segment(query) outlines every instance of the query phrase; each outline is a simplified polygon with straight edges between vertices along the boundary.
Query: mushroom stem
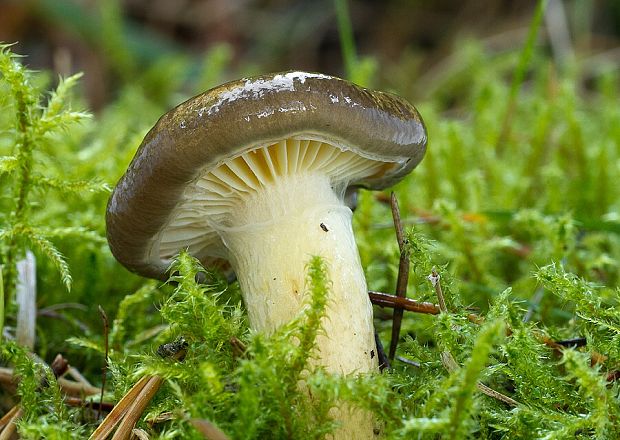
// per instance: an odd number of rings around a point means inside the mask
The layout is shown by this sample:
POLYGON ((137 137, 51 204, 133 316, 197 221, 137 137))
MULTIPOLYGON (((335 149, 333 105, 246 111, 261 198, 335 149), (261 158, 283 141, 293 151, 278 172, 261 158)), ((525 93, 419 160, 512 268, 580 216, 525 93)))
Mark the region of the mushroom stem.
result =
MULTIPOLYGON (((379 370, 375 347, 372 308, 367 292, 367 287, 351 225, 352 212, 344 203, 340 191, 332 189, 328 177, 315 173, 278 177, 278 182, 265 185, 257 192, 246 197, 245 202, 231 212, 225 221, 227 227, 212 225, 219 231, 239 280, 251 327, 257 331, 268 334, 295 317, 301 311, 305 298, 305 268, 311 256, 316 255, 322 257, 328 269, 331 282, 329 302, 322 324, 324 331, 316 338, 317 352, 314 362, 334 374, 364 373, 379 370)), ((341 406, 336 417, 344 425, 335 438, 373 438, 373 419, 367 415, 361 418, 361 411, 349 411, 341 406)))
POLYGON ((251 326, 254 330, 268 334, 292 319, 301 311, 305 298, 305 281, 306 265, 313 254, 322 257, 328 269, 331 282, 329 302, 323 324, 324 334, 319 335, 317 342, 319 363, 332 373, 344 374, 373 371, 378 367, 374 349, 374 335, 372 319, 372 308, 367 292, 367 287, 351 225, 351 211, 330 185, 328 178, 319 174, 306 174, 279 178, 278 182, 265 185, 231 213, 227 222, 231 227, 217 227, 228 250, 241 287, 251 326))

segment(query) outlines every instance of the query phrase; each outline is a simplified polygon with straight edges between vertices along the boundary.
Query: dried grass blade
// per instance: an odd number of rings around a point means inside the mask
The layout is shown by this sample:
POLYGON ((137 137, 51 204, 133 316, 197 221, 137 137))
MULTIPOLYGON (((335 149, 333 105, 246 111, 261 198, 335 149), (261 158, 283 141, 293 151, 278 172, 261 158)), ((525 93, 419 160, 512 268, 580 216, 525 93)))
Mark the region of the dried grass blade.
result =
POLYGON ((133 404, 135 400, 148 382, 151 376, 144 376, 132 387, 114 407, 112 410, 95 431, 90 435, 89 440, 105 440, 114 429, 133 404))
POLYGON ((160 387, 163 381, 162 376, 149 376, 147 381, 126 413, 112 439, 113 440, 129 440, 134 426, 160 387))

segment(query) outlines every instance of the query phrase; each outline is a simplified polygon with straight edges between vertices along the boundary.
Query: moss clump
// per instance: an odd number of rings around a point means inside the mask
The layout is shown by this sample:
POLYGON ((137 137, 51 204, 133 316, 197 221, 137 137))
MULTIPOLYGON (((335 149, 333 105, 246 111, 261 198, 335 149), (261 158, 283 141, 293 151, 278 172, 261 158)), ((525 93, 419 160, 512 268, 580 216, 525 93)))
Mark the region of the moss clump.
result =
MULTIPOLYGON (((15 326, 15 263, 28 248, 36 253, 39 309, 36 354, 49 363, 59 351, 94 384, 100 384, 106 341, 97 305, 110 316, 106 401, 118 400, 143 374, 160 374, 165 382, 139 423, 153 439, 202 438, 190 420, 210 420, 231 438, 321 438, 337 427, 328 409, 341 400, 367 410, 383 421, 386 438, 546 438, 620 439, 619 380, 620 372, 620 187, 614 178, 620 173, 620 96, 618 71, 600 70, 575 62, 560 67, 531 40, 525 51, 493 54, 471 40, 455 48, 451 70, 431 85, 419 106, 429 130, 429 151, 419 168, 395 188, 407 232, 407 251, 411 257, 410 298, 436 302, 435 291, 427 278, 434 266, 439 272, 448 311, 437 316, 404 313, 398 354, 420 365, 396 361, 391 371, 363 378, 335 378, 310 365, 322 315, 329 302, 329 283, 319 258, 308 263, 307 304, 304 312, 269 338, 249 333, 238 289, 184 253, 177 258, 169 284, 146 281, 127 273, 115 262, 105 244, 103 219, 108 185, 117 181, 152 122, 172 105, 201 90, 203 80, 219 76, 221 62, 197 79, 174 72, 190 70, 187 63, 162 58, 142 76, 124 75, 116 100, 93 119, 70 109, 83 106, 76 76, 52 85, 48 74, 29 72, 6 45, 0 51, 0 247, 4 293, 4 336, 0 348, 3 366, 13 368, 20 379, 18 389, 2 386, 2 411, 19 402, 24 411, 17 428, 24 438, 65 438, 68 431, 83 439, 98 426, 97 411, 67 406, 51 371, 9 340, 15 326), (182 337, 189 343, 186 361, 172 364, 156 355, 157 346, 182 337), (515 405, 479 392, 479 382, 514 400, 515 405), (166 83, 168 76, 178 80, 152 94, 153 85, 166 83), (515 66, 521 73, 512 82, 515 66), (300 380, 310 392, 300 391, 300 380)), ((362 192, 353 223, 370 289, 391 293, 396 283, 399 250, 385 197, 362 192)), ((373 63, 357 63, 349 38, 347 67, 368 82, 373 63)), ((375 309, 375 324, 383 341, 390 339, 391 311, 375 309)), ((386 66, 396 79, 422 76, 410 63, 386 66)), ((378 84, 407 95, 407 84, 378 84)), ((132 68, 119 56, 119 71, 132 68)))

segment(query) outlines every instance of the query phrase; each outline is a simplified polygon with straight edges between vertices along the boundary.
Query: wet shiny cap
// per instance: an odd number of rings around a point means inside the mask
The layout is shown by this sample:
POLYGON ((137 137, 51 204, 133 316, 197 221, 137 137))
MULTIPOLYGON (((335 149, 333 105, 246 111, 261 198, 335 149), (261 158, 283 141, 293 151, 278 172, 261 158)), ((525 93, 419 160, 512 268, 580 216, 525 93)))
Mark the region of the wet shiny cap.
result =
POLYGON ((206 265, 225 265, 226 251, 208 216, 216 215, 242 199, 241 195, 255 191, 281 177, 301 172, 317 172, 326 174, 335 187, 381 189, 395 184, 422 160, 428 139, 421 116, 412 105, 396 95, 367 89, 335 77, 305 72, 285 72, 229 82, 190 99, 163 115, 146 136, 131 163, 112 193, 106 213, 107 237, 114 256, 129 269, 145 276, 163 278, 173 256, 181 249, 187 249, 206 265))

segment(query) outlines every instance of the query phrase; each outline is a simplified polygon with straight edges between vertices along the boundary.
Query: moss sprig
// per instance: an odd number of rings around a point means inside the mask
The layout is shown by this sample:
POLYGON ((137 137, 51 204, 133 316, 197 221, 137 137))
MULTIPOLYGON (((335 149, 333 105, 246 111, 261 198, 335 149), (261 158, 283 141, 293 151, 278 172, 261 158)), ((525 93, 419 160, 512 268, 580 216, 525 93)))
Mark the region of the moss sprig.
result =
POLYGON ((100 181, 82 181, 74 182, 49 173, 49 168, 41 166, 54 152, 46 147, 56 136, 89 117, 87 113, 71 110, 68 104, 71 92, 81 75, 75 75, 60 81, 58 85, 45 101, 42 93, 32 80, 33 74, 20 61, 19 57, 11 52, 10 45, 1 45, 0 50, 0 83, 7 88, 12 100, 4 107, 14 115, 10 132, 13 145, 9 153, 0 160, 1 185, 5 194, 11 194, 7 209, 1 215, 3 226, 0 230, 0 253, 3 262, 5 299, 12 299, 17 279, 16 263, 28 246, 34 248, 51 261, 58 271, 65 286, 69 291, 72 281, 68 265, 63 255, 48 238, 55 236, 78 234, 88 239, 93 235, 80 226, 73 229, 61 228, 57 230, 37 224, 33 215, 41 197, 51 189, 63 194, 88 191, 109 191, 108 186, 100 181))

